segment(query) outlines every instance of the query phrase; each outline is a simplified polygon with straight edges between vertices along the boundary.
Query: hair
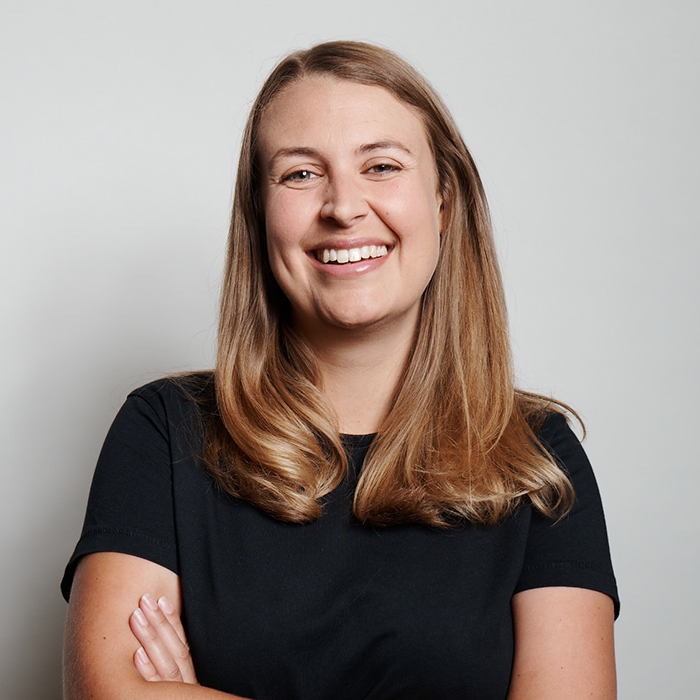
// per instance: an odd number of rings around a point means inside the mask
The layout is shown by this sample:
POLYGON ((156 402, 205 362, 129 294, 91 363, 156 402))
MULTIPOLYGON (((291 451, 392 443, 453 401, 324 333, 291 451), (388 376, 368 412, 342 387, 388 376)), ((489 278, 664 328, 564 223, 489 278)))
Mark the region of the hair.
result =
POLYGON ((436 92, 414 68, 388 49, 360 42, 335 41, 290 54, 273 69, 254 102, 243 134, 222 291, 216 368, 214 374, 215 404, 205 414, 205 464, 224 491, 249 501, 281 521, 307 523, 321 516, 320 498, 338 486, 347 471, 347 460, 336 421, 324 396, 314 353, 291 325, 289 304, 274 280, 267 257, 258 152, 261 126, 270 105, 290 85, 310 77, 329 77, 384 88, 413 109, 423 122, 434 156, 444 210, 439 258, 434 275, 424 293, 415 339, 387 415, 369 449, 354 493, 353 511, 357 519, 366 524, 422 523, 444 528, 465 520, 487 526, 500 522, 526 501, 551 518, 563 515, 574 501, 569 479, 535 435, 548 413, 563 410, 558 402, 515 389, 509 343, 505 301, 485 193, 474 162, 451 115, 436 92))

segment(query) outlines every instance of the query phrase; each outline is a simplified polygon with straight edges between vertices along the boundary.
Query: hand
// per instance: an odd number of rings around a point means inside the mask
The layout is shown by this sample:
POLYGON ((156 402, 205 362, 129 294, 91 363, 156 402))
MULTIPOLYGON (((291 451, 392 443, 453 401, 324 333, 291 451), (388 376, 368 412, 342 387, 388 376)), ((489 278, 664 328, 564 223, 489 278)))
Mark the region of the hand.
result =
POLYGON ((133 659, 134 665, 144 679, 148 681, 171 681, 198 684, 192 660, 181 621, 172 604, 163 596, 156 602, 148 593, 139 600, 139 606, 130 617, 129 622, 132 632, 141 645, 134 655, 133 659))

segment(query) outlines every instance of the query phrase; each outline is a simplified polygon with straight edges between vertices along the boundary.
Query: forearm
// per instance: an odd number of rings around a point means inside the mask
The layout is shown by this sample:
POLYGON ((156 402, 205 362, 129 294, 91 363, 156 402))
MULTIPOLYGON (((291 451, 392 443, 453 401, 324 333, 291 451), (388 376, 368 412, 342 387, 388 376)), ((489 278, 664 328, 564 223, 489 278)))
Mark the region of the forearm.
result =
POLYGON ((134 664, 134 654, 146 639, 143 635, 140 642, 130 628, 129 621, 135 607, 144 608, 153 621, 159 613, 145 608, 142 595, 146 591, 152 592, 154 598, 165 596, 175 603, 174 616, 180 613, 179 581, 175 574, 145 560, 116 553, 99 553, 86 556, 79 565, 73 585, 66 623, 64 650, 64 700, 235 700, 236 696, 197 685, 194 675, 185 682, 172 682, 168 680, 148 681, 141 676, 134 664))
POLYGON ((74 679, 66 678, 64 684, 64 700, 244 700, 240 697, 198 685, 164 681, 156 682, 148 682, 141 679, 131 683, 122 684, 119 688, 90 687, 84 682, 74 679))
POLYGON ((233 695, 199 685, 190 683, 163 681, 150 682, 143 679, 130 662, 124 664, 124 657, 113 661, 113 665, 96 664, 95 659, 103 656, 107 646, 107 640, 93 638, 88 640, 69 633, 66 637, 64 652, 64 700, 241 700, 240 696, 233 695))

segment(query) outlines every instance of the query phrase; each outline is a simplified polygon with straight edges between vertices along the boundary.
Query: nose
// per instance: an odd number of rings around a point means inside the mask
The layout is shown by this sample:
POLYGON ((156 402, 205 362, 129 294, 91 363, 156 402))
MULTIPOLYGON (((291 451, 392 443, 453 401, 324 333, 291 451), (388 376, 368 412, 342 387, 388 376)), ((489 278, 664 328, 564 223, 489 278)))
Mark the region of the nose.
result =
POLYGON ((350 175, 340 175, 336 174, 329 180, 324 192, 324 199, 320 213, 322 218, 333 220, 339 225, 346 228, 352 225, 365 216, 369 210, 369 205, 366 199, 361 183, 350 175))

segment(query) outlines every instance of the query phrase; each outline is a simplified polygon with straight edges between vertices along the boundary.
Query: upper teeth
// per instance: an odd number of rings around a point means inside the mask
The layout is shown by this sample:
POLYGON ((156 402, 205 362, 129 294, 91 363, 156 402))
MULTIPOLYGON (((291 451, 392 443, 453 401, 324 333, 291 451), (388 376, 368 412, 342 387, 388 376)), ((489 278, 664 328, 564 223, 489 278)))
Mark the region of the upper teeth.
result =
POLYGON ((322 263, 334 262, 341 263, 356 262, 365 259, 382 257, 388 253, 387 245, 378 246, 374 245, 356 248, 346 249, 323 249, 321 256, 322 263))

